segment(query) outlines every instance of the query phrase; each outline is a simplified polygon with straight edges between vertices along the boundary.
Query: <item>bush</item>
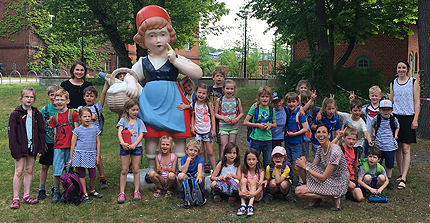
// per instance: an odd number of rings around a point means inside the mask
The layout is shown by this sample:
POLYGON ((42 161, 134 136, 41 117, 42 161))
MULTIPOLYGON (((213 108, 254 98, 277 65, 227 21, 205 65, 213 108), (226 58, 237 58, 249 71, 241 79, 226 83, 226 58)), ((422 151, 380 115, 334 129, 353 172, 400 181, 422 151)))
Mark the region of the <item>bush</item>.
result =
POLYGON ((308 62, 304 60, 297 60, 295 61, 294 61, 289 64, 283 65, 278 68, 277 69, 277 73, 276 78, 282 83, 278 90, 280 92, 284 95, 289 92, 296 92, 296 88, 299 81, 303 79, 306 80, 310 81, 312 77, 312 69, 309 65, 309 62, 308 62))
POLYGON ((87 81, 92 83, 94 85, 104 85, 105 83, 105 79, 103 79, 97 75, 96 76, 95 78, 88 78, 86 79, 87 81))
POLYGON ((360 96, 364 98, 368 99, 368 91, 371 86, 378 85, 381 89, 385 93, 389 92, 389 86, 384 75, 381 72, 383 68, 367 68, 357 69, 354 67, 348 67, 346 68, 340 68, 334 72, 334 83, 349 91, 354 91, 356 95, 360 96))

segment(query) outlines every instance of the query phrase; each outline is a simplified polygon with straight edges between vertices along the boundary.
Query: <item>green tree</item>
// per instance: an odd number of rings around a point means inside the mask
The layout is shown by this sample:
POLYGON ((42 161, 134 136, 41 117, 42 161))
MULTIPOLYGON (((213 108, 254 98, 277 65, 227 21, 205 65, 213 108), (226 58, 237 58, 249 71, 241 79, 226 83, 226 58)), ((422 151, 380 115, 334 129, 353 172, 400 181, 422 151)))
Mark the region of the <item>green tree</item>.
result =
MULTIPOLYGON (((197 0, 193 1, 181 0, 174 1, 156 0, 133 0, 129 1, 123 0, 98 0, 94 1, 86 0, 69 1, 55 0, 46 0, 45 3, 49 6, 49 10, 56 16, 55 24, 55 29, 73 38, 80 37, 79 31, 84 23, 85 36, 89 36, 103 38, 107 38, 112 45, 119 59, 121 66, 131 67, 132 63, 124 44, 134 44, 132 39, 136 31, 135 16, 140 9, 148 5, 159 5, 165 8, 169 14, 176 32, 178 38, 172 47, 180 49, 183 48, 185 44, 194 45, 199 33, 199 23, 204 33, 209 33, 218 32, 223 30, 224 26, 217 26, 216 22, 220 20, 221 16, 228 14, 228 10, 225 7, 225 3, 219 3, 214 0, 197 0)), ((138 47, 138 57, 146 55, 147 51, 138 47)))
POLYGON ((206 44, 206 42, 205 38, 201 38, 199 42, 199 50, 200 64, 200 68, 201 66, 203 72, 203 76, 211 76, 212 70, 216 67, 216 63, 210 58, 209 53, 215 52, 216 51, 215 48, 211 47, 206 44))
MULTIPOLYGON (((238 77, 241 72, 243 68, 243 48, 237 47, 236 48, 228 49, 223 51, 221 65, 225 65, 230 70, 230 74, 236 77, 238 77)), ((250 48, 252 49, 247 48, 247 60, 246 69, 248 77, 255 77, 257 73, 258 69, 258 62, 261 58, 261 54, 258 50, 257 48, 250 48)))
POLYGON ((326 85, 330 91, 333 87, 333 69, 342 67, 351 54, 355 44, 364 44, 366 39, 376 34, 394 35, 400 39, 411 32, 406 25, 415 22, 417 18, 417 0, 356 0, 352 1, 332 0, 286 0, 282 1, 272 0, 251 0, 248 6, 252 9, 254 14, 257 18, 266 20, 271 28, 277 28, 276 32, 281 35, 281 39, 284 43, 289 42, 294 37, 293 43, 300 42, 306 40, 309 48, 313 71, 313 78, 319 86, 326 85), (341 58, 334 58, 334 45, 343 43, 349 46, 341 58))

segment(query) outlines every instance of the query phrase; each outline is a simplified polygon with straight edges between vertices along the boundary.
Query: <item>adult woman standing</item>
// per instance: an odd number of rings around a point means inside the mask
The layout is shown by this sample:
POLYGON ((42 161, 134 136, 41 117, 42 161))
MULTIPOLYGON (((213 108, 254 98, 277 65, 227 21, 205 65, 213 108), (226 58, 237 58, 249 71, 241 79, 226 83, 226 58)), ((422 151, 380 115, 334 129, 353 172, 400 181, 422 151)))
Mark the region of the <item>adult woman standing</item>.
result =
MULTIPOLYGON (((86 101, 85 103, 83 91, 87 86, 94 86, 91 82, 86 81, 85 78, 87 73, 87 69, 85 63, 81 61, 75 61, 73 65, 72 65, 70 69, 71 79, 61 82, 60 86, 64 88, 69 94, 70 103, 68 104, 68 108, 76 109, 80 106, 86 106, 86 101)), ((103 189, 109 187, 106 178, 105 180, 104 166, 101 158, 98 164, 97 163, 97 168, 99 172, 100 178, 100 187, 103 189)))
POLYGON ((341 196, 346 194, 349 181, 349 175, 345 158, 340 148, 337 144, 330 142, 329 127, 321 122, 316 129, 316 137, 320 145, 317 150, 315 157, 312 163, 307 162, 304 156, 296 160, 296 166, 299 174, 306 184, 298 187, 295 190, 296 195, 301 198, 311 199, 308 205, 304 206, 305 209, 309 209, 317 207, 321 203, 322 199, 333 199, 335 206, 329 210, 338 211, 341 209, 341 196), (325 170, 319 167, 320 162, 326 167, 325 170))
POLYGON ((400 126, 398 137, 398 150, 396 150, 396 160, 400 175, 395 181, 399 182, 397 189, 401 190, 405 188, 406 186, 405 182, 410 163, 410 147, 411 143, 416 143, 416 135, 415 130, 418 126, 418 120, 420 108, 420 93, 418 80, 417 82, 415 78, 408 76, 410 66, 406 60, 401 59, 397 62, 396 67, 398 76, 390 85, 390 99, 393 103, 393 114, 398 119, 400 126))
POLYGON ((80 106, 84 106, 87 104, 86 103, 83 97, 83 91, 86 87, 91 86, 93 84, 85 80, 86 72, 87 74, 87 69, 84 62, 79 61, 75 61, 73 65, 72 65, 70 69, 71 79, 62 82, 60 85, 64 89, 69 92, 70 103, 68 104, 68 108, 77 108, 80 106))

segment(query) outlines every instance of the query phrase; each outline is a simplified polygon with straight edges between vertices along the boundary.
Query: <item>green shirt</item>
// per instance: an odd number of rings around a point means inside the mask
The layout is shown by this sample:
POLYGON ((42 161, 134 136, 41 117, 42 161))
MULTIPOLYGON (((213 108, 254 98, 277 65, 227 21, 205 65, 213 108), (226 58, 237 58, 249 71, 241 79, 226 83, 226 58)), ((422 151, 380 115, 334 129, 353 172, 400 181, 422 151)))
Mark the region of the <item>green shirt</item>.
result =
MULTIPOLYGON (((268 130, 262 130, 259 128, 253 128, 256 130, 253 130, 253 135, 251 132, 250 138, 256 140, 263 141, 267 141, 272 140, 272 134, 270 129, 268 130)), ((263 108, 259 105, 257 121, 258 119, 259 123, 273 123, 273 119, 274 121, 276 119, 274 110, 273 112, 272 110, 272 120, 269 120, 270 115, 270 111, 269 107, 267 108, 263 108)), ((253 106, 252 105, 248 113, 248 114, 252 116, 251 122, 256 124, 255 119, 255 107, 253 106)))

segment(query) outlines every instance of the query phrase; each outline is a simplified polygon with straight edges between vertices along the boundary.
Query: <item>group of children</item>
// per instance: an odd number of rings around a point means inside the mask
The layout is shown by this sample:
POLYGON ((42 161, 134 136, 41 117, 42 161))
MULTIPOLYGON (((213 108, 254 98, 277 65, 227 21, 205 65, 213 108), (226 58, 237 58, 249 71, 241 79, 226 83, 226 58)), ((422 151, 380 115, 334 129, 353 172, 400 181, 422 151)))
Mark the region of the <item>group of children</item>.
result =
MULTIPOLYGON (((315 106, 316 92, 309 91, 311 85, 306 81, 300 81, 297 88, 298 93, 290 92, 283 98, 280 92, 272 92, 268 86, 261 86, 257 92, 257 103, 252 105, 245 117, 243 124, 249 128, 250 148, 246 150, 243 163, 241 167, 239 147, 235 143, 238 132, 238 122, 244 115, 240 99, 234 95, 236 87, 234 80, 225 80, 225 72, 218 68, 213 71, 214 86, 199 84, 194 91, 192 81, 186 77, 180 82, 189 103, 178 105, 178 109, 192 109, 191 132, 197 136, 186 145, 186 156, 181 158, 180 163, 181 172, 178 171, 178 158, 174 153, 175 144, 172 138, 167 136, 160 138, 159 145, 160 154, 156 156, 156 170, 149 173, 149 178, 157 187, 153 197, 159 197, 166 187, 165 197, 172 196, 174 186, 183 182, 189 174, 197 178, 197 182, 204 182, 204 172, 209 173, 213 170, 210 178, 215 201, 220 201, 222 193, 227 194, 229 203, 236 201, 233 192, 237 191, 242 201, 237 215, 254 215, 253 202, 260 200, 270 202, 279 191, 288 202, 295 202, 295 198, 288 192, 292 189, 294 164, 297 159, 304 156, 308 159, 310 143, 314 154, 319 145, 314 135, 309 133, 320 123, 325 123, 329 128, 332 140, 338 141, 343 138, 343 147, 351 178, 348 190, 357 202, 363 199, 361 187, 374 194, 381 193, 385 187, 392 189, 391 176, 394 165, 394 152, 397 148, 398 122, 392 115, 392 103, 388 100, 381 100, 381 90, 376 86, 369 89, 371 104, 363 106, 351 93, 350 114, 338 112, 334 97, 324 99, 321 108, 315 106), (213 148, 213 141, 219 134, 219 162, 216 163, 213 148), (363 149, 368 160, 357 170, 363 149), (385 159, 386 170, 378 163, 385 159), (363 112, 366 117, 366 125, 360 116, 363 112), (263 160, 261 164, 259 156, 262 152, 263 160), (266 193, 263 199, 264 188, 266 193)), ((23 103, 12 112, 9 122, 9 134, 11 154, 15 158, 14 195, 11 208, 15 209, 19 207, 19 194, 24 167, 25 169, 23 203, 38 203, 29 194, 35 157, 39 156, 42 167, 38 199, 44 199, 46 195, 45 183, 49 166, 53 166, 54 183, 52 189, 52 204, 62 200, 59 185, 61 176, 66 168, 75 167, 79 173, 79 179, 83 187, 84 203, 90 203, 89 195, 100 199, 103 195, 95 191, 96 172, 95 167, 100 161, 100 128, 99 115, 102 110, 107 89, 105 84, 99 103, 95 103, 98 91, 92 86, 84 89, 84 98, 87 104, 78 111, 66 108, 69 101, 69 95, 67 91, 58 86, 52 86, 47 89, 51 103, 43 108, 40 112, 32 106, 35 100, 35 91, 30 86, 22 90, 20 100, 23 103), (85 169, 88 169, 90 180, 88 193, 85 186, 85 169), (25 139, 16 135, 27 135, 25 139)), ((131 99, 125 103, 123 115, 117 123, 121 162, 120 191, 117 202, 125 203, 125 186, 131 158, 135 189, 133 200, 140 200, 139 184, 140 180, 139 161, 143 152, 141 140, 146 132, 145 124, 138 117, 139 105, 137 100, 131 99)), ((298 185, 302 184, 299 177, 298 185)))

